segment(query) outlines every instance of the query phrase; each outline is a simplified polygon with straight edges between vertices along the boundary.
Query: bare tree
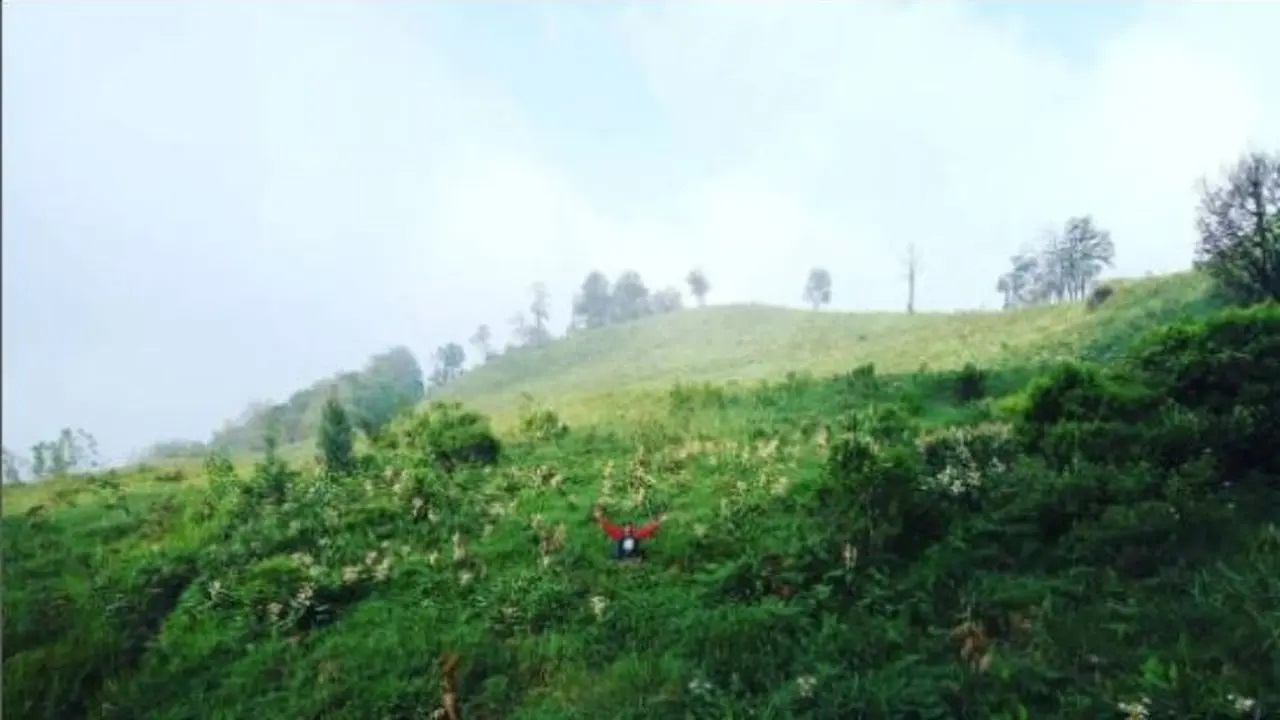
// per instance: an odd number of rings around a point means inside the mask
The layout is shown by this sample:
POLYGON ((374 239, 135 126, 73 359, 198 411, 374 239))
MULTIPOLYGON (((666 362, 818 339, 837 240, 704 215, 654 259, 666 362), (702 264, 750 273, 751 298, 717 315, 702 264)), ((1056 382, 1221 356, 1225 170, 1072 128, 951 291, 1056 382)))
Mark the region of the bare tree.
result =
POLYGON ((1280 153, 1252 152, 1240 158, 1221 183, 1212 187, 1202 179, 1197 225, 1200 238, 1196 251, 1196 266, 1206 271, 1226 294, 1239 301, 1252 302, 1269 299, 1280 300, 1280 153))
POLYGON ((686 282, 689 286, 690 292, 697 300, 699 307, 705 306, 706 297, 710 287, 709 282, 704 272, 700 269, 695 268, 689 272, 686 278, 686 282))
POLYGON ((531 289, 533 297, 530 307, 530 313, 533 319, 533 329, 532 344, 541 345, 551 338, 546 326, 549 319, 549 291, 544 283, 538 282, 533 285, 531 289))
POLYGON ((918 275, 920 269, 918 256, 915 243, 913 242, 908 245, 908 253, 906 262, 907 268, 906 277, 908 284, 907 314, 915 314, 915 308, 916 286, 918 275))
POLYGON ((996 288, 1004 297, 1003 309, 1010 309, 1036 303, 1040 259, 1038 254, 1029 250, 1024 250, 1010 259, 1012 266, 1011 270, 1000 277, 996 288))
POLYGON ((1115 248, 1109 231, 1098 227, 1090 215, 1068 218, 1056 247, 1057 260, 1056 264, 1061 276, 1062 290, 1068 300, 1078 301, 1084 299, 1096 281, 1104 267, 1111 266, 1114 258, 1115 248))
POLYGON ((508 350, 525 346, 530 336, 531 330, 523 313, 517 311, 508 320, 508 324, 511 329, 511 337, 506 346, 508 350))
POLYGON ((491 357, 493 353, 491 348, 492 336, 491 330, 487 324, 481 324, 476 330, 469 340, 470 344, 475 348, 482 362, 491 357))
POLYGON ((461 345, 455 342, 450 342, 439 347, 433 354, 434 368, 430 378, 432 384, 438 387, 445 385, 452 380, 460 375, 465 361, 465 352, 461 345))

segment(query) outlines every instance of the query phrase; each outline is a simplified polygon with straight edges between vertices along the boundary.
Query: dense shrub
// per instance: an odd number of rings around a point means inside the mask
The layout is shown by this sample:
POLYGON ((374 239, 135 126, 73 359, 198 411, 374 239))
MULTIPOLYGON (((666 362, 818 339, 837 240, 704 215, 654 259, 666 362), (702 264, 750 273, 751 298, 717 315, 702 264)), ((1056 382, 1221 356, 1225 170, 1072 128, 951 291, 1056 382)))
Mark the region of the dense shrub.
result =
POLYGON ((417 412, 404 423, 399 436, 400 449, 418 452, 442 470, 449 472, 463 465, 492 465, 498 461, 502 446, 492 431, 488 420, 483 414, 464 409, 459 403, 435 402, 429 409, 417 412))
POLYGON ((1102 284, 1093 289, 1086 300, 1086 308, 1091 311, 1095 310, 1107 301, 1115 292, 1114 286, 1107 284, 1102 284))
POLYGON ((568 425, 564 423, 556 412, 552 409, 535 405, 531 399, 527 399, 521 410, 519 418, 519 434, 526 442, 539 443, 554 442, 565 436, 569 430, 568 425))
POLYGON ((972 363, 966 363, 956 376, 955 383, 955 399, 962 404, 967 404, 983 398, 986 394, 986 373, 972 363))
POLYGON ((31 717, 427 717, 437 713, 444 686, 439 657, 458 654, 456 687, 463 717, 563 718, 738 717, 1118 717, 1145 711, 1149 717, 1271 717, 1279 706, 1273 638, 1280 636, 1280 536, 1275 532, 1276 476, 1265 453, 1280 386, 1273 382, 1274 326, 1262 310, 1157 333, 1125 364, 1059 366, 1021 387, 1029 370, 984 372, 986 404, 957 405, 957 372, 875 378, 871 372, 821 381, 800 377, 752 392, 672 391, 672 417, 581 429, 548 443, 559 425, 547 415, 521 428, 525 441, 501 448, 483 415, 442 404, 396 422, 349 482, 270 458, 239 476, 226 457, 210 457, 207 483, 166 484, 161 499, 131 491, 127 472, 79 495, 51 493, 28 512, 4 515, 5 708, 31 717), (672 510, 644 564, 618 567, 589 512, 598 501, 618 520, 672 510), (1007 408, 1009 423, 980 422, 987 407, 1007 408))

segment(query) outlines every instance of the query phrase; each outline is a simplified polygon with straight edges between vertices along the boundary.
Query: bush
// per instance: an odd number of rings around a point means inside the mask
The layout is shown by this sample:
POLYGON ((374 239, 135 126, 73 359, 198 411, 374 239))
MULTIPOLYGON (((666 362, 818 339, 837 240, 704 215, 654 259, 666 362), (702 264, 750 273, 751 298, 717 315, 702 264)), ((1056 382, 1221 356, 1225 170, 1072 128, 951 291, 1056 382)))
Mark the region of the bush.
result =
POLYGON ((1108 300, 1114 294, 1115 290, 1114 286, 1108 284, 1104 284, 1098 286, 1091 292, 1086 301, 1086 308, 1089 310, 1095 310, 1108 300))
POLYGON ((569 429, 554 410, 537 406, 533 403, 532 398, 526 396, 519 420, 519 432, 526 441, 536 443, 553 442, 566 435, 569 429))
POLYGON ((722 409, 726 403, 726 394, 724 389, 720 386, 709 383, 676 383, 668 392, 668 408, 672 415, 678 415, 702 409, 722 409))
POLYGON ((1197 434, 1201 448, 1219 459, 1227 475, 1243 474, 1247 469, 1275 473, 1280 472, 1280 454, 1275 451, 1275 438, 1280 437, 1280 307, 1273 304, 1246 309, 1231 309, 1205 321, 1178 324, 1154 332, 1134 347, 1128 362, 1139 377, 1161 396, 1203 417, 1201 424, 1206 432, 1197 434))
POLYGON ((1137 344, 1130 353, 1129 363, 1141 374, 1142 378, 1179 403, 1216 412, 1224 412, 1241 405, 1274 406, 1276 390, 1280 385, 1280 306, 1272 304, 1241 310, 1228 310, 1208 320, 1174 325, 1153 332, 1137 344))
POLYGON ((459 403, 436 402, 427 410, 414 414, 402 430, 400 440, 400 449, 421 452, 435 465, 442 470, 450 472, 464 465, 493 465, 497 463, 501 452, 501 444, 491 430, 488 418, 480 413, 464 409, 459 403))
POLYGON ((986 396, 986 373, 969 361, 957 374, 955 382, 955 396, 957 401, 963 404, 969 404, 986 396))

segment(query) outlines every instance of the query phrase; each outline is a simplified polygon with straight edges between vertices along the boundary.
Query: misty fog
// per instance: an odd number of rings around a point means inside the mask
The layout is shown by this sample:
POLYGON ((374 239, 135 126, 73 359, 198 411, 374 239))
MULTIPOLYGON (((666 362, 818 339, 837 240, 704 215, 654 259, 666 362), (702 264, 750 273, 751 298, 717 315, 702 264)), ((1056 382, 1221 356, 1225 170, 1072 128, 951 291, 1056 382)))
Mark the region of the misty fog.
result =
POLYGON ((1192 260, 1196 182, 1250 147, 1280 143, 1280 58, 1272 46, 1280 4, 1204 4, 718 3, 145 3, 6 2, 3 11, 3 442, 19 452, 71 425, 94 433, 106 458, 120 458, 164 437, 203 439, 254 399, 276 399, 395 345, 408 345, 425 365, 432 350, 488 322, 501 345, 536 281, 550 290, 552 330, 564 330, 572 297, 588 271, 638 271, 651 288, 680 287, 692 266, 711 277, 711 303, 759 302, 803 307, 798 288, 811 266, 831 268, 834 310, 902 309, 905 248, 914 242, 921 259, 918 309, 999 308, 995 279, 1018 249, 1070 215, 1092 213, 1116 238, 1115 277, 1182 269, 1192 260))

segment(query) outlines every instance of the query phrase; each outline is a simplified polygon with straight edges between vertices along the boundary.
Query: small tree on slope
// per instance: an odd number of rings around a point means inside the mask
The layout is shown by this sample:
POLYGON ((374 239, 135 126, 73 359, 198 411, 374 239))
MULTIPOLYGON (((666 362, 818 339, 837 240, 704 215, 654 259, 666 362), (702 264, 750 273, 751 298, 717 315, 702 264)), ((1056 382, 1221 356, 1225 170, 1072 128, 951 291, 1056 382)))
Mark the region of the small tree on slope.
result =
POLYGON ((353 426, 348 414, 336 395, 330 395, 323 408, 319 439, 323 463, 327 471, 336 474, 349 474, 354 468, 353 426))

